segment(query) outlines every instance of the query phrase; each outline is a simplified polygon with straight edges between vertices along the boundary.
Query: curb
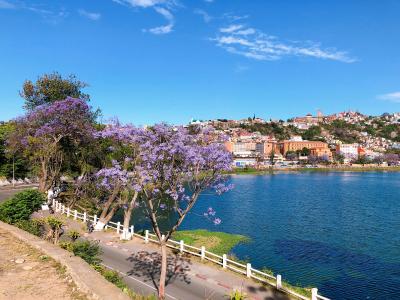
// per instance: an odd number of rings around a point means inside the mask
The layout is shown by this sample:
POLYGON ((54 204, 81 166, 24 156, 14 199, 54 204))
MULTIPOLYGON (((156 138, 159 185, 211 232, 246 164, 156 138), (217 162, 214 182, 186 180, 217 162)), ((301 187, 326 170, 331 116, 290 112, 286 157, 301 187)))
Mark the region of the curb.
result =
POLYGON ((79 289, 91 299, 96 300, 106 300, 110 299, 121 300, 127 300, 131 299, 118 288, 105 279, 93 269, 82 259, 73 255, 69 252, 22 230, 13 226, 0 221, 0 227, 19 239, 49 256, 66 267, 69 274, 72 278, 79 289))

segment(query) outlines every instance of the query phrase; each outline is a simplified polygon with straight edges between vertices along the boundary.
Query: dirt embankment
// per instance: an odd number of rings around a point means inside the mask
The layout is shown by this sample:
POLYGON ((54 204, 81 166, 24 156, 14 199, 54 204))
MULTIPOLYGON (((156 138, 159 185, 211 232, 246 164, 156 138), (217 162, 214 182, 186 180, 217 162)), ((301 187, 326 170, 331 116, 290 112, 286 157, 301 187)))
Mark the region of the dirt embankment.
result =
POLYGON ((63 266, 47 256, 23 242, 19 240, 8 232, 0 228, 0 300, 20 300, 24 299, 37 300, 49 299, 53 300, 57 299, 66 300, 87 300, 86 295, 80 292, 63 266))

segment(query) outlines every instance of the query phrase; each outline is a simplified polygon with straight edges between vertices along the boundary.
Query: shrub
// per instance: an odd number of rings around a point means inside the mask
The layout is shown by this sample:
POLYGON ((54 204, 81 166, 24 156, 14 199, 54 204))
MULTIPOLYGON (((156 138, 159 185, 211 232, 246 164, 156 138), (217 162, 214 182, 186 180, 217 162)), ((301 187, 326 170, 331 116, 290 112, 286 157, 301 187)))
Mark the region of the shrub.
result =
POLYGON ((80 233, 78 231, 74 230, 69 230, 67 234, 68 236, 72 241, 73 242, 74 242, 80 237, 80 233))
POLYGON ((45 223, 50 227, 50 231, 48 232, 47 239, 52 240, 54 244, 57 244, 60 237, 64 232, 62 228, 63 224, 64 225, 63 221, 55 217, 51 216, 50 216, 45 219, 45 223))
POLYGON ((32 234, 37 236, 41 236, 42 230, 42 223, 36 220, 21 220, 15 223, 15 225, 19 228, 32 234))
POLYGON ((229 295, 229 299, 232 300, 243 300, 247 299, 247 297, 246 293, 243 293, 243 292, 236 289, 232 291, 229 295))
POLYGON ((29 220, 31 214, 36 211, 40 209, 42 204, 45 202, 45 198, 43 194, 36 190, 26 190, 15 195, 10 199, 4 202, 0 206, 0 220, 8 223, 13 224, 19 221, 25 220, 29 220))
POLYGON ((105 279, 113 284, 119 288, 132 299, 137 300, 148 300, 155 299, 157 298, 147 297, 143 297, 135 294, 127 285, 123 280, 121 276, 116 271, 112 270, 110 270, 100 265, 96 265, 95 267, 94 265, 95 270, 101 274, 105 279))
POLYGON ((74 255, 78 256, 85 260, 88 263, 92 265, 96 265, 100 263, 102 261, 99 257, 100 253, 101 255, 101 250, 98 244, 98 242, 92 242, 85 240, 81 240, 83 241, 77 241, 73 243, 70 243, 69 250, 68 248, 66 249, 74 253, 74 255))

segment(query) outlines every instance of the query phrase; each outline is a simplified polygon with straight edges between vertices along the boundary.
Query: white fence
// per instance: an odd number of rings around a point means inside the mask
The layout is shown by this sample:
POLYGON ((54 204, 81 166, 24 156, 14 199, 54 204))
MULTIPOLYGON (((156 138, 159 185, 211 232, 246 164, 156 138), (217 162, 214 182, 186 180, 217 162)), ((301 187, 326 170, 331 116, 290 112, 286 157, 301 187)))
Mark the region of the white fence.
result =
MULTIPOLYGON (((207 260, 219 265, 224 269, 230 270, 236 273, 244 275, 249 278, 252 278, 260 282, 273 286, 277 289, 297 298, 305 300, 331 300, 318 294, 318 288, 311 288, 311 299, 294 291, 286 287, 282 283, 282 276, 278 274, 275 276, 253 268, 250 263, 244 264, 228 259, 226 253, 221 256, 205 250, 205 247, 198 248, 190 245, 186 245, 183 240, 177 241, 170 239, 167 242, 167 247, 177 250, 182 253, 186 253, 196 256, 205 261, 207 260)), ((94 225, 98 219, 97 215, 89 216, 86 212, 82 213, 65 206, 57 201, 53 200, 53 206, 56 212, 67 215, 67 217, 72 217, 76 220, 81 220, 84 222, 91 221, 94 225)), ((129 231, 134 236, 143 239, 145 243, 151 242, 159 244, 159 242, 155 234, 150 233, 149 230, 145 230, 144 235, 139 234, 134 232, 134 226, 130 226, 129 231)), ((122 233, 123 227, 120 222, 113 222, 111 221, 106 224, 105 229, 111 228, 116 230, 117 234, 122 233)))

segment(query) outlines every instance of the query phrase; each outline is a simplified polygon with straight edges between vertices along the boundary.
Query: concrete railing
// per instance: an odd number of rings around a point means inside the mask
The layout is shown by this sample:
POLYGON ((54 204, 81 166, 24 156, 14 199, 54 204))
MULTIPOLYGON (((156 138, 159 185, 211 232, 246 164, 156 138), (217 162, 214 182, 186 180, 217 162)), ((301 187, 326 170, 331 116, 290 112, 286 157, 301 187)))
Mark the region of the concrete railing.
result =
MULTIPOLYGON (((204 246, 200 247, 200 248, 185 244, 183 240, 177 241, 170 239, 167 242, 167 247, 177 250, 181 253, 186 253, 198 257, 204 261, 209 261, 221 266, 224 269, 230 270, 274 287, 278 290, 282 291, 292 296, 305 300, 331 300, 318 294, 318 288, 311 288, 311 299, 294 291, 286 287, 282 283, 282 275, 278 274, 276 276, 263 272, 252 267, 250 263, 245 264, 229 259, 225 253, 221 256, 208 251, 204 246)), ((84 222, 90 221, 95 225, 98 219, 97 215, 89 216, 86 212, 82 213, 76 210, 72 210, 64 205, 57 201, 53 200, 53 206, 56 212, 67 215, 67 217, 71 217, 75 220, 81 220, 84 222)), ((146 244, 150 242, 159 244, 159 241, 156 235, 149 232, 149 230, 145 230, 143 235, 134 232, 134 226, 130 226, 129 230, 131 235, 143 239, 146 244)), ((122 233, 123 227, 120 222, 114 222, 110 221, 105 225, 105 229, 111 228, 116 230, 118 234, 122 233)))

